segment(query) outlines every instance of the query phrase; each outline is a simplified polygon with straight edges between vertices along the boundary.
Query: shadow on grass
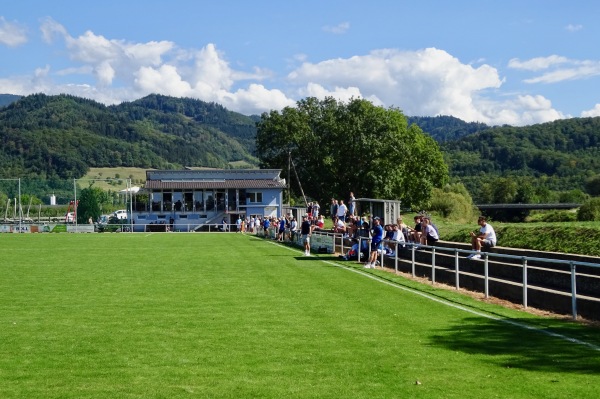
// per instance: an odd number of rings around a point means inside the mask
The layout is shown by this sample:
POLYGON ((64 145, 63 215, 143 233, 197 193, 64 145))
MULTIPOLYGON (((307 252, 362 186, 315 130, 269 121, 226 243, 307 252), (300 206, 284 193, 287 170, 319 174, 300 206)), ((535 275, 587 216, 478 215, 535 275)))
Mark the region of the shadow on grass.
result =
MULTIPOLYGON (((457 325, 441 331, 437 334, 431 336, 430 341, 432 345, 476 355, 486 355, 486 361, 495 362, 502 367, 549 372, 568 372, 586 374, 595 374, 600 373, 600 352, 587 346, 548 335, 541 331, 533 331, 499 321, 476 318, 465 319, 466 324, 457 325)), ((514 323, 528 324, 528 320, 510 319, 514 323)))

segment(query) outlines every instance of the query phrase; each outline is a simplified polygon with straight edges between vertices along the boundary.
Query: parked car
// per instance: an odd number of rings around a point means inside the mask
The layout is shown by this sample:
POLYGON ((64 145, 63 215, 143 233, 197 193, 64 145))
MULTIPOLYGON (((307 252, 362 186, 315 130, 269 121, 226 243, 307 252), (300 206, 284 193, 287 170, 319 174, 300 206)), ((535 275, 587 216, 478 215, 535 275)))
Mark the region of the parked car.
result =
POLYGON ((124 220, 128 219, 128 215, 127 210, 118 210, 114 212, 113 211, 113 215, 116 219, 120 220, 124 220))
POLYGON ((102 215, 100 216, 99 216, 97 221, 97 225, 102 226, 108 225, 110 216, 108 215, 102 215))

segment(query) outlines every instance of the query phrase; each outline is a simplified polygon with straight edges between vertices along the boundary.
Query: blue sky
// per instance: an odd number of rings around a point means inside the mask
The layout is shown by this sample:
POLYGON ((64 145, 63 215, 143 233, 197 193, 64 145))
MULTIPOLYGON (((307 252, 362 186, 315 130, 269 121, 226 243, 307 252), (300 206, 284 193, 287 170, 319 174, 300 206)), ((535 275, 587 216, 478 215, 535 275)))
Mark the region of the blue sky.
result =
POLYGON ((332 96, 344 101, 357 96, 385 107, 398 107, 408 116, 452 115, 462 119, 490 124, 526 125, 573 117, 600 116, 600 24, 596 22, 600 9, 600 2, 539 0, 372 1, 204 1, 106 0, 92 4, 82 1, 0 0, 0 93, 25 95, 39 92, 50 94, 68 93, 111 104, 135 100, 151 93, 213 101, 247 115, 295 105, 301 98, 332 96))

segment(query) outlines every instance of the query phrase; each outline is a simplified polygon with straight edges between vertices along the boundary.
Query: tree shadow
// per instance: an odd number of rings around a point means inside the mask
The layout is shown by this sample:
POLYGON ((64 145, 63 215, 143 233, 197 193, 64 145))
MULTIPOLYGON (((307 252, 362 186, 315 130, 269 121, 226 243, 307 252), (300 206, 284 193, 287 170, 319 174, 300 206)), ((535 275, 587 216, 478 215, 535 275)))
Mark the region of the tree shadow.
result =
MULTIPOLYGON (((465 324, 456 325, 443 330, 429 338, 432 345, 470 354, 481 354, 490 356, 486 361, 495 362, 502 367, 514 368, 550 372, 568 372, 586 374, 595 374, 600 373, 600 351, 586 345, 569 341, 565 338, 553 337, 549 333, 555 333, 549 329, 538 331, 497 320, 474 318, 464 319, 465 324)), ((530 325, 527 320, 511 319, 511 323, 530 325)))

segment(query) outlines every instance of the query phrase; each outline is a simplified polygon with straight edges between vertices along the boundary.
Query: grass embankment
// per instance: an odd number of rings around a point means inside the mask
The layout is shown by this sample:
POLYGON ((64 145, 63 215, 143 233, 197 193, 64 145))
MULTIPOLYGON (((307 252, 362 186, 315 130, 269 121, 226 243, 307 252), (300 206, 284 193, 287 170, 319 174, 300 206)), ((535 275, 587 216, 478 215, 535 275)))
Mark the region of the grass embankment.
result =
MULTIPOLYGON (((507 223, 491 222, 497 234, 499 246, 576 254, 594 256, 600 256, 600 222, 576 222, 536 223, 507 223)), ((477 225, 454 224, 446 221, 440 221, 438 225, 443 240, 469 243, 470 239, 469 232, 478 229, 477 225)))

